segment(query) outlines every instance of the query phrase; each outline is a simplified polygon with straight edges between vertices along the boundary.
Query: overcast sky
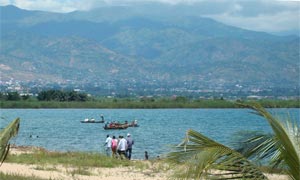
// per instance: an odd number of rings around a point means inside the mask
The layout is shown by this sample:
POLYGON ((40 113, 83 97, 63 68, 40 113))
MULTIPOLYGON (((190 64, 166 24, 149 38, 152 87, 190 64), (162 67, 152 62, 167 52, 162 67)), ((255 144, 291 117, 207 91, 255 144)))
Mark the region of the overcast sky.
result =
POLYGON ((179 5, 190 5, 199 7, 199 14, 213 18, 224 23, 252 30, 271 32, 290 31, 300 30, 300 0, 295 1, 277 0, 279 1, 273 0, 0 0, 0 5, 14 5, 20 8, 30 10, 39 10, 55 12, 69 12, 77 10, 83 10, 85 11, 105 5, 118 5, 122 4, 133 5, 134 3, 147 2, 160 2, 166 4, 181 6, 179 5))

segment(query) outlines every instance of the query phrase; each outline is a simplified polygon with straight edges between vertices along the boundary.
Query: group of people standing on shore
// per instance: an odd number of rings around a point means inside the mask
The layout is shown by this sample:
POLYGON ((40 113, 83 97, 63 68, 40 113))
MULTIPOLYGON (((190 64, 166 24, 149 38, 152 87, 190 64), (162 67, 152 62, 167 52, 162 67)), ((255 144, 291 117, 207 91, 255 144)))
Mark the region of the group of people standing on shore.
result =
POLYGON ((110 135, 107 135, 106 140, 104 145, 106 148, 106 155, 110 157, 112 153, 112 157, 124 159, 124 158, 131 159, 132 149, 133 143, 134 145, 134 140, 132 139, 130 134, 128 133, 126 138, 123 138, 125 137, 121 135, 117 138, 114 136, 110 137, 110 135))

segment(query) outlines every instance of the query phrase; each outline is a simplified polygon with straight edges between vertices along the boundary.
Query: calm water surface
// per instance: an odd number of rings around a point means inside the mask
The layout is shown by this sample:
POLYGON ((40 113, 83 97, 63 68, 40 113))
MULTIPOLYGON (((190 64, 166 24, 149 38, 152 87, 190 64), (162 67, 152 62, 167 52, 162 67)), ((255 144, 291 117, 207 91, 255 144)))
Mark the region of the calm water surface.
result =
MULTIPOLYGON (((51 150, 68 151, 91 151, 104 152, 103 145, 107 134, 118 136, 121 135, 126 136, 127 132, 131 134, 135 142, 133 149, 133 159, 142 159, 145 150, 149 152, 150 159, 168 152, 170 144, 177 144, 183 140, 186 130, 193 129, 198 131, 222 143, 229 144, 233 134, 239 131, 250 130, 270 132, 270 129, 266 121, 260 117, 251 113, 249 109, 0 109, 0 128, 4 127, 16 117, 20 117, 21 121, 20 131, 17 137, 12 140, 12 143, 19 145, 30 145, 43 147, 51 150), (139 123, 140 127, 123 130, 104 130, 102 123, 88 124, 81 124, 80 120, 93 117, 98 121, 100 118, 100 114, 104 115, 105 119, 110 121, 114 120, 122 122, 126 120, 130 121, 137 119, 139 123)), ((299 121, 299 109, 272 109, 271 112, 278 116, 286 117, 289 112, 293 119, 299 121)))

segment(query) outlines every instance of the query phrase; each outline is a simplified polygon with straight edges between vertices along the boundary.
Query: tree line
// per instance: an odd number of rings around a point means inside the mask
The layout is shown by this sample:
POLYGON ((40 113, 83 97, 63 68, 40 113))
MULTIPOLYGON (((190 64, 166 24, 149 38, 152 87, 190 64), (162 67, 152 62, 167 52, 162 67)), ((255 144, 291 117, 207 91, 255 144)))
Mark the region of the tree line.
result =
MULTIPOLYGON (((85 93, 80 93, 75 91, 71 91, 51 90, 45 90, 47 91, 43 91, 39 92, 36 98, 40 101, 54 101, 65 102, 78 101, 85 102, 83 101, 88 101, 88 95, 85 93)), ((30 99, 30 96, 28 95, 21 95, 17 92, 8 92, 6 93, 0 93, 0 100, 9 101, 15 101, 26 100, 30 99)))
POLYGON ((181 96, 163 97, 135 97, 119 98, 97 97, 89 96, 85 93, 73 91, 49 90, 38 92, 37 96, 21 95, 17 92, 12 92, 0 93, 1 108, 146 108, 150 109, 159 108, 238 108, 237 103, 254 101, 260 103, 263 107, 270 108, 300 108, 300 99, 288 100, 265 99, 259 100, 251 100, 245 99, 231 100, 227 100, 223 98, 205 99, 192 99, 188 97, 181 96))

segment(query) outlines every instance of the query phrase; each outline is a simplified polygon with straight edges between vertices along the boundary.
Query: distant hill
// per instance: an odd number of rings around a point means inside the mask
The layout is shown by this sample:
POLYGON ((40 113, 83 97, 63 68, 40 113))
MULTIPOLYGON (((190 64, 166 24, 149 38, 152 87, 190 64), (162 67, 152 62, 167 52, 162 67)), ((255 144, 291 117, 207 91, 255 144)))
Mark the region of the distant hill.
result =
POLYGON ((265 33, 246 30, 226 25, 208 18, 199 17, 193 12, 181 15, 178 10, 171 11, 170 7, 152 12, 132 7, 104 7, 88 12, 75 12, 63 14, 37 11, 28 11, 19 9, 13 6, 0 7, 1 13, 1 22, 0 69, 2 82, 13 78, 23 81, 42 81, 51 83, 92 84, 96 86, 110 86, 124 88, 138 88, 143 89, 148 86, 160 88, 223 89, 237 88, 236 86, 264 88, 282 87, 287 88, 299 88, 299 71, 300 63, 299 58, 300 38, 296 36, 277 36, 265 33))

